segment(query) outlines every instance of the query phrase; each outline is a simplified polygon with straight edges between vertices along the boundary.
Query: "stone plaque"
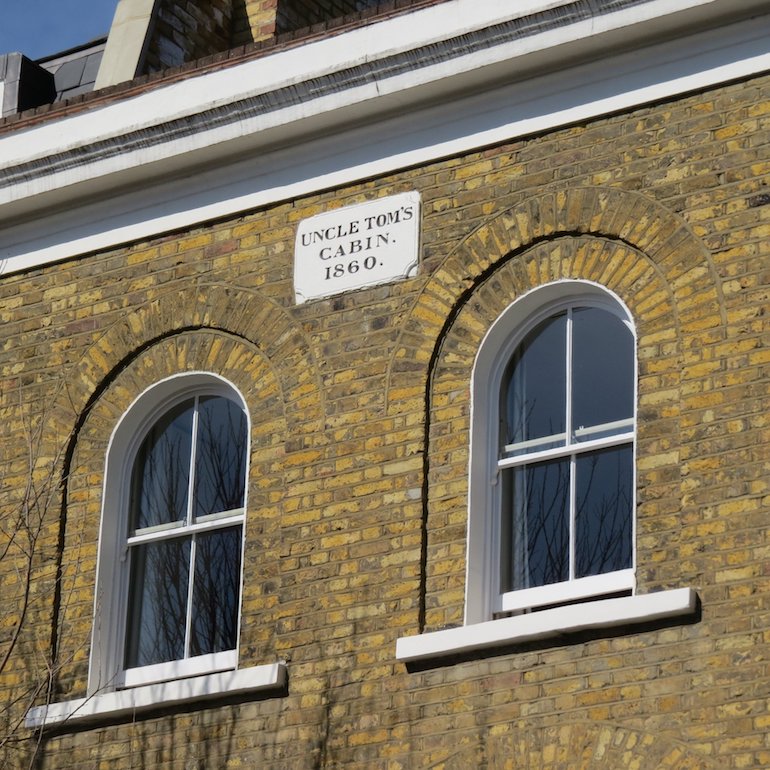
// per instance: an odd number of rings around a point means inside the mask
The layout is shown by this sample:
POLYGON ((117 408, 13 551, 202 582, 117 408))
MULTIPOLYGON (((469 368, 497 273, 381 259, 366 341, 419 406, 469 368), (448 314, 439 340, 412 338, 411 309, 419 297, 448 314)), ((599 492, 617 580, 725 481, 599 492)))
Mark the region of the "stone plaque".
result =
POLYGON ((420 197, 418 192, 410 192, 332 211, 303 220, 298 227, 295 244, 294 275, 295 300, 299 304, 309 300, 404 278, 416 271, 419 257, 420 209, 420 197))

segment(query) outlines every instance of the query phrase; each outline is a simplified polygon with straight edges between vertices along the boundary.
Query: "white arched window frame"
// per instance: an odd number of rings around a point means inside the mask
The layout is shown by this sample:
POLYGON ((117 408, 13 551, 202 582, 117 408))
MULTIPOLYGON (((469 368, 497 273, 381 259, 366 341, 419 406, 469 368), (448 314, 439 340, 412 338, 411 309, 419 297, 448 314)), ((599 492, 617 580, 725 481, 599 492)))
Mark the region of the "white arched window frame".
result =
MULTIPOLYGON (((88 691, 85 697, 30 708, 25 721, 30 728, 126 717, 170 705, 201 702, 208 699, 279 690, 286 684, 286 664, 282 661, 239 667, 238 646, 243 588, 243 565, 251 428, 246 402, 236 387, 219 376, 205 371, 179 374, 157 382, 138 396, 118 421, 108 444, 104 481, 88 691), (229 553, 238 553, 237 600, 234 632, 228 631, 232 647, 198 655, 188 641, 192 621, 189 608, 196 587, 191 580, 185 615, 185 645, 180 657, 146 665, 126 666, 127 621, 131 591, 137 588, 129 585, 131 565, 130 551, 142 548, 144 544, 162 542, 179 534, 190 539, 238 527, 241 541, 229 553), (150 430, 174 407, 192 399, 196 416, 203 398, 224 397, 246 417, 243 504, 235 509, 190 513, 195 494, 189 497, 184 524, 137 525, 137 515, 130 512, 132 474, 138 453, 150 430)), ((193 492, 195 471, 191 470, 188 493, 193 492)), ((190 450, 190 469, 195 468, 195 449, 190 450)), ((194 428, 189 443, 195 447, 194 428)), ((190 560, 192 574, 197 561, 190 560)))
MULTIPOLYGON (((242 573, 250 430, 249 416, 244 399, 236 388, 219 376, 208 373, 189 373, 162 380, 144 391, 132 404, 119 421, 110 440, 106 462, 97 574, 97 584, 89 677, 89 693, 95 693, 237 669, 239 628, 232 648, 199 655, 190 649, 189 630, 193 608, 193 595, 188 596, 184 620, 187 630, 183 650, 177 658, 147 665, 131 665, 127 658, 127 641, 136 629, 129 629, 128 615, 132 593, 141 589, 138 585, 130 586, 132 553, 136 554, 140 548, 169 542, 175 538, 187 536, 193 539, 234 528, 240 532, 237 601, 237 622, 239 627, 242 587, 242 573), (185 513, 185 520, 178 524, 145 527, 132 532, 129 527, 132 474, 142 442, 154 425, 178 405, 192 400, 196 427, 200 398, 221 397, 236 405, 244 414, 246 423, 243 504, 236 509, 195 519, 189 511, 185 513)), ((190 492, 187 507, 192 508, 194 497, 190 492)))
MULTIPOLYGON (((560 281, 532 290, 512 303, 493 324, 481 344, 474 366, 472 384, 472 418, 465 619, 466 624, 482 622, 501 615, 598 597, 633 593, 635 586, 635 520, 634 481, 630 483, 631 553, 626 568, 576 578, 574 551, 574 465, 579 457, 608 448, 628 445, 635 456, 636 352, 635 330, 631 314, 619 298, 601 286, 586 281, 560 281), (573 309, 578 307, 597 308, 610 313, 628 328, 634 339, 633 370, 631 379, 633 415, 603 432, 576 437, 569 429, 551 444, 526 440, 500 448, 501 392, 511 359, 529 332, 548 319, 562 313, 570 317, 573 309), (562 579, 533 587, 506 587, 501 579, 503 505, 501 492, 503 476, 507 469, 528 467, 561 459, 573 467, 569 473, 571 498, 567 573, 562 579)), ((564 365, 569 380, 572 363, 567 344, 564 365)), ((514 562, 526 557, 525 553, 509 553, 508 558, 514 562)))
MULTIPOLYGON (((472 399, 466 588, 464 625, 402 636, 396 642, 396 658, 406 664, 424 662, 449 656, 464 656, 496 647, 558 637, 579 631, 612 628, 691 615, 697 610, 698 596, 693 588, 677 588, 639 595, 635 592, 636 539, 635 482, 637 355, 633 320, 624 302, 604 287, 587 281, 563 280, 534 289, 513 302, 493 324, 481 343, 474 365, 471 388, 472 399), (629 494, 630 550, 622 569, 594 570, 600 574, 577 575, 571 563, 574 558, 573 522, 575 475, 570 469, 570 567, 565 579, 529 587, 504 586, 501 577, 501 475, 513 467, 534 464, 554 458, 585 456, 626 445, 631 447, 631 473, 629 494), (518 347, 540 323, 557 313, 585 307, 609 311, 633 333, 632 418, 583 430, 577 425, 571 437, 539 436, 533 443, 527 435, 520 441, 500 441, 501 387, 515 367, 508 368, 518 347), (570 443, 575 439, 581 444, 577 449, 570 443)), ((565 434, 571 432, 569 416, 565 415, 565 434)))

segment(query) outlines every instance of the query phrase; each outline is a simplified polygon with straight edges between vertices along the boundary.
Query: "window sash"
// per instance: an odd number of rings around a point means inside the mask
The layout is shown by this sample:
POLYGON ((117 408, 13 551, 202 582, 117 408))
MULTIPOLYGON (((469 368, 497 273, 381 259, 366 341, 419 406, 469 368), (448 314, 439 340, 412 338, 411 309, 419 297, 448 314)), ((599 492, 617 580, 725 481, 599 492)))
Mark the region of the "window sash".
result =
MULTIPOLYGON (((507 469, 520 468, 556 460, 569 460, 567 519, 569 546, 567 555, 568 575, 562 580, 544 585, 507 591, 503 589, 503 577, 502 572, 504 560, 522 558, 514 552, 506 555, 505 548, 515 548, 512 543, 504 542, 502 515, 517 515, 513 510, 504 512, 502 507, 498 508, 498 521, 495 527, 496 555, 493 582, 497 587, 491 598, 492 612, 511 612, 634 589, 633 544, 631 558, 631 567, 586 577, 575 577, 577 560, 576 547, 576 464, 579 458, 607 449, 629 446, 633 449, 636 433, 634 415, 622 416, 606 422, 586 425, 575 425, 574 401, 575 397, 574 362, 574 313, 579 304, 570 304, 566 309, 565 337, 563 354, 564 378, 564 430, 551 434, 504 444, 498 453, 495 484, 500 481, 499 475, 507 469)), ((628 512, 634 530, 633 507, 628 512)), ((501 386, 507 390, 511 385, 504 382, 501 386)))
MULTIPOLYGON (((143 547, 176 540, 190 540, 184 626, 179 628, 184 637, 184 648, 181 656, 175 660, 128 668, 123 667, 119 679, 123 682, 122 686, 130 686, 182 676, 189 676, 234 667, 237 656, 236 649, 201 655, 192 655, 194 616, 199 608, 197 604, 196 578, 199 562, 197 553, 199 537, 237 527, 243 549, 243 528, 245 521, 245 508, 241 507, 195 516, 197 501, 196 488, 198 468, 199 434, 201 427, 202 396, 198 393, 193 400, 189 454, 187 458, 188 465, 186 511, 184 519, 147 527, 131 532, 124 542, 124 559, 130 556, 128 574, 129 592, 142 591, 141 587, 133 586, 134 556, 143 547)), ((129 629, 125 630, 122 657, 125 662, 129 643, 129 629)), ((134 643, 140 643, 138 635, 134 643)))
POLYGON ((561 604, 574 600, 591 598, 596 596, 616 594, 626 591, 634 592, 635 587, 635 568, 626 569, 540 586, 512 591, 499 594, 493 612, 504 613, 519 611, 555 604, 561 604))
POLYGON ((150 527, 142 530, 138 530, 136 534, 128 538, 126 542, 127 547, 140 544, 187 536, 201 532, 211 531, 236 525, 243 522, 245 517, 245 509, 239 508, 234 510, 209 515, 205 520, 190 524, 181 523, 172 525, 161 525, 157 527, 150 527))
MULTIPOLYGON (((544 585, 505 591, 501 588, 503 579, 501 572, 504 558, 503 548, 513 548, 511 543, 504 542, 502 520, 504 513, 502 505, 499 509, 496 540, 496 589, 492 601, 492 612, 508 612, 574 600, 609 593, 616 593, 627 588, 634 589, 634 538, 632 534, 631 568, 582 577, 574 577, 577 564, 576 541, 576 462, 579 457, 589 455, 608 448, 630 446, 633 450, 634 433, 612 436, 523 456, 504 458, 498 462, 498 475, 505 469, 533 465, 554 459, 569 459, 568 526, 569 547, 567 557, 568 576, 563 580, 544 585)), ((627 515, 631 518, 632 533, 635 527, 633 504, 627 515)), ((514 516, 515 511, 509 511, 509 515, 514 516)))
POLYGON ((237 665, 237 649, 179 659, 167 662, 132 668, 124 669, 116 681, 116 688, 128 688, 150 683, 170 680, 235 669, 237 665))
MULTIPOLYGON (((629 443, 633 443, 635 439, 635 430, 619 433, 594 439, 515 456, 511 457, 502 457, 497 460, 497 467, 501 470, 507 468, 540 462, 545 460, 571 456, 629 443)), ((598 432, 603 430, 613 423, 608 423, 604 425, 592 426, 591 430, 598 432)), ((626 421, 633 427, 635 421, 631 420, 626 421)))
MULTIPOLYGON (((231 530, 237 531, 242 550, 243 544, 243 515, 232 518, 210 522, 205 525, 195 527, 195 532, 192 531, 193 527, 173 531, 174 538, 163 532, 164 537, 140 537, 132 544, 130 573, 133 577, 134 565, 133 560, 143 547, 176 540, 189 540, 189 552, 186 559, 188 568, 184 614, 184 623, 180 625, 180 630, 183 634, 183 645, 182 656, 174 660, 180 661, 195 657, 206 657, 191 655, 194 631, 194 620, 196 613, 201 607, 201 597, 199 593, 199 585, 198 568, 201 563, 198 551, 201 536, 231 530)), ((145 666, 133 666, 134 670, 170 664, 173 660, 158 664, 149 664, 145 666)), ((142 592, 143 585, 129 585, 130 592, 142 592)), ((124 658, 128 657, 129 634, 126 634, 124 652, 124 658)), ((242 552, 238 560, 242 560, 242 552)), ((240 605, 239 594, 237 600, 240 605)), ((235 643, 237 646, 237 633, 235 643)), ((236 628, 238 622, 236 616, 236 628)))

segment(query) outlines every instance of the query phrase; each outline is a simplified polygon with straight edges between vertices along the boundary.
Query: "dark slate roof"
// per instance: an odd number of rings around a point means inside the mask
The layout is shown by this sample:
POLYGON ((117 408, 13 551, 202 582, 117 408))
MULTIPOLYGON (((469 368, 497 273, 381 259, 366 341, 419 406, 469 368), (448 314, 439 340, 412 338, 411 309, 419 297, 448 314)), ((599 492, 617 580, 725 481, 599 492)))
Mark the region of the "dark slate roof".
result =
POLYGON ((56 93, 56 102, 93 90, 98 70, 106 44, 106 39, 100 39, 87 44, 44 59, 38 60, 38 64, 53 75, 56 93))
POLYGON ((62 101, 94 90, 95 82, 107 39, 101 39, 33 62, 21 53, 15 52, 0 55, 0 80, 3 84, 0 108, 0 119, 22 111, 62 101))

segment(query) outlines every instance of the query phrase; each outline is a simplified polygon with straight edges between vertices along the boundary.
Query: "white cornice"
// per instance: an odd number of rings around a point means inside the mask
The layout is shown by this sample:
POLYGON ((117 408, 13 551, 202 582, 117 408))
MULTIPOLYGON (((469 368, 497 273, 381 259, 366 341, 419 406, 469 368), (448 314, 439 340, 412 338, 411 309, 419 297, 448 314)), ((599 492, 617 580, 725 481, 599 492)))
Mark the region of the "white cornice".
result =
MULTIPOLYGON (((0 272, 18 270, 168 230, 447 155, 739 77, 768 68, 768 16, 728 26, 725 15, 736 14, 731 0, 590 0, 521 3, 512 17, 508 0, 454 0, 151 90, 0 137, 0 261, 0 272), (643 48, 645 40, 677 35, 676 43, 643 48), (706 31, 682 37, 682 24, 689 30, 704 26, 706 31), (720 30, 707 31, 719 18, 720 30)), ((768 3, 745 0, 740 13, 768 3)))

